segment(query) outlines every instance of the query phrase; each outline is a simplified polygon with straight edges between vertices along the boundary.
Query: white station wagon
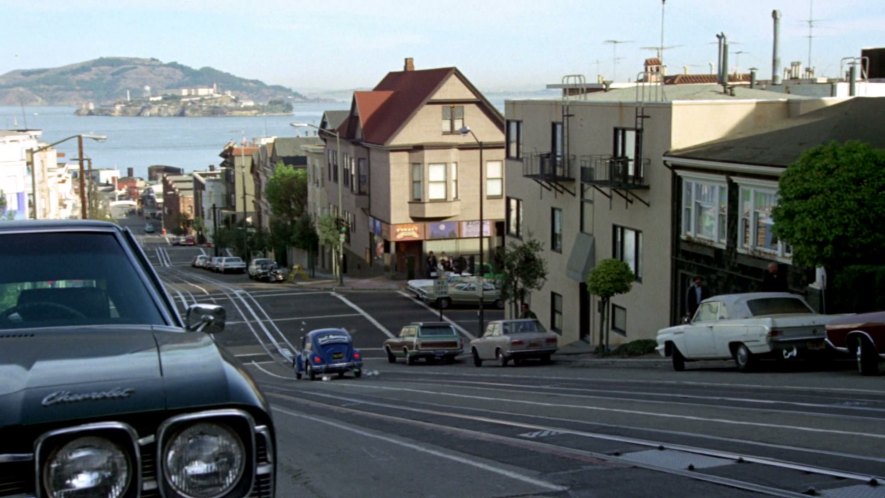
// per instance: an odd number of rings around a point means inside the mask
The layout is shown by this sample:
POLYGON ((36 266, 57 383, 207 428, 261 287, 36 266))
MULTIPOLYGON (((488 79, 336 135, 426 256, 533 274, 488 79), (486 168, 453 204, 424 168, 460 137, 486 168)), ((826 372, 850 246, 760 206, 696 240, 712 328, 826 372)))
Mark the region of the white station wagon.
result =
POLYGON ((808 357, 826 352, 826 325, 834 316, 817 314, 799 295, 783 292, 768 292, 721 295, 704 299, 689 323, 658 330, 656 350, 663 356, 672 358, 673 368, 678 371, 684 370, 686 361, 701 360, 734 359, 739 370, 751 370, 756 360, 761 357, 788 359, 808 357))

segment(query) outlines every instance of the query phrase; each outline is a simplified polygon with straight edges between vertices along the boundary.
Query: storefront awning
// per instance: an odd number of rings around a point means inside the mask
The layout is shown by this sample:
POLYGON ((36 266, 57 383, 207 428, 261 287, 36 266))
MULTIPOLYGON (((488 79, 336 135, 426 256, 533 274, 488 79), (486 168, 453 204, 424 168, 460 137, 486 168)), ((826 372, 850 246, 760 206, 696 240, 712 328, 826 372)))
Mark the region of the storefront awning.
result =
POLYGON ((594 266, 594 236, 582 232, 577 234, 575 241, 571 250, 567 265, 567 276, 573 280, 580 282, 584 282, 587 274, 594 266))

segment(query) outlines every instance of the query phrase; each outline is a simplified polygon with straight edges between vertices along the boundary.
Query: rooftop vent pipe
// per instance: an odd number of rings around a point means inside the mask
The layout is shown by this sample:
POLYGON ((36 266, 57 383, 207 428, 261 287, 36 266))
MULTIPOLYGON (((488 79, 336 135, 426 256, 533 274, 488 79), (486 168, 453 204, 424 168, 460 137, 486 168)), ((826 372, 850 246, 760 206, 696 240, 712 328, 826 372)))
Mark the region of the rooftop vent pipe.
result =
POLYGON ((773 26, 773 47, 772 70, 772 84, 777 85, 781 84, 781 64, 779 48, 780 40, 780 24, 781 14, 779 10, 772 10, 773 26))

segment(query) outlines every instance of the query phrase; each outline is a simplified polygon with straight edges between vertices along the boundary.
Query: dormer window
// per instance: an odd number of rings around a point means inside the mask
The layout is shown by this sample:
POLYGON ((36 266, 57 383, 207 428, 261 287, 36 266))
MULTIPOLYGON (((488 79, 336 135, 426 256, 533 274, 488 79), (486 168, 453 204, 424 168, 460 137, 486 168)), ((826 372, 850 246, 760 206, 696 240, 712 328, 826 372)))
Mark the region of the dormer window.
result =
POLYGON ((464 106, 458 105, 447 105, 442 107, 442 132, 447 134, 450 133, 460 133, 460 129, 464 126, 464 106))

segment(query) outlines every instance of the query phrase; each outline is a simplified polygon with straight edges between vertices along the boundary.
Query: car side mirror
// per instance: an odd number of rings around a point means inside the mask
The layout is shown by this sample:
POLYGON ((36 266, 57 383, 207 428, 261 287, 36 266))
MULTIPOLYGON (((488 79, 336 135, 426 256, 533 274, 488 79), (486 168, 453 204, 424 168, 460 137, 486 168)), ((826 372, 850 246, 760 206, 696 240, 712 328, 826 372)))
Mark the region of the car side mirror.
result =
POLYGON ((217 333, 224 330, 226 319, 226 309, 219 305, 205 304, 195 304, 187 307, 185 322, 187 330, 209 333, 217 333))

